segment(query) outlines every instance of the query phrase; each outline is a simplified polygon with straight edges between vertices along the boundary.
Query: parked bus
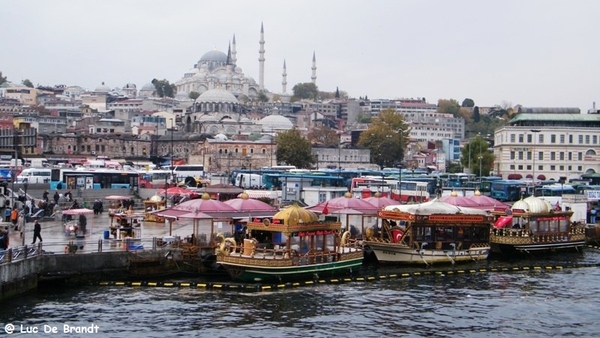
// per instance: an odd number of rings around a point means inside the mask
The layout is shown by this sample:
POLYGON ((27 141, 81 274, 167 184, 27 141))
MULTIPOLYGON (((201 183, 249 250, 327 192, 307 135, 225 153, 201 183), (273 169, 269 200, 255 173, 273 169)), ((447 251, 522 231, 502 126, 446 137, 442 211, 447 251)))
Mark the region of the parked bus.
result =
POLYGON ((363 177, 353 178, 351 184, 350 191, 354 197, 359 198, 366 198, 374 196, 376 193, 380 193, 384 197, 389 197, 392 189, 396 184, 397 180, 393 183, 379 177, 369 176, 371 177, 363 177))
POLYGON ((392 192, 391 198, 397 200, 401 202, 418 203, 427 201, 429 199, 430 195, 428 191, 428 182, 410 181, 402 181, 397 183, 395 188, 392 192))
POLYGON ((564 194, 576 194, 577 192, 573 186, 569 185, 553 184, 555 185, 547 185, 540 187, 535 188, 535 196, 541 197, 544 196, 561 196, 564 194))
POLYGON ((26 183, 30 184, 49 183, 51 178, 51 169, 35 168, 27 168, 22 171, 17 177, 16 183, 22 183, 20 184, 26 183))
POLYGON ((150 170, 146 171, 141 171, 138 176, 140 188, 163 188, 170 180, 171 172, 168 170, 150 170))
POLYGON ((55 190, 67 189, 72 190, 80 188, 86 189, 123 188, 133 188, 138 187, 139 172, 110 169, 92 169, 80 168, 76 170, 70 169, 51 169, 50 189, 55 190))
POLYGON ((498 180, 491 183, 491 197, 500 201, 516 201, 523 197, 527 194, 527 185, 525 182, 517 180, 498 180))
POLYGON ((284 183, 286 183, 288 179, 296 181, 306 180, 306 182, 310 182, 310 186, 335 187, 345 187, 345 181, 343 177, 325 175, 321 174, 314 175, 312 174, 302 174, 280 173, 276 173, 272 174, 264 174, 262 181, 265 189, 270 190, 281 190, 284 183))
POLYGON ((173 169, 173 173, 177 181, 188 181, 187 177, 191 177, 197 179, 205 177, 204 165, 175 165, 173 169))

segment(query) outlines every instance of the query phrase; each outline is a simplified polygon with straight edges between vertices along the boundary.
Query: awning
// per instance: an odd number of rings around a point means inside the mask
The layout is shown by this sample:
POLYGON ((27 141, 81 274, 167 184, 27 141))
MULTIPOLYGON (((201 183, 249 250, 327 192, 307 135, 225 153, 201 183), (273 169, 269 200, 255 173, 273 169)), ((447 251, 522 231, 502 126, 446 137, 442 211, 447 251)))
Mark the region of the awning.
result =
POLYGON ((528 174, 527 173, 526 178, 531 179, 533 178, 533 175, 532 174, 528 174))
POLYGON ((546 180, 546 176, 542 174, 541 174, 539 175, 538 175, 537 179, 540 180, 546 180))
POLYGON ((522 179, 522 175, 521 174, 517 174, 513 173, 514 174, 509 174, 507 177, 507 179, 512 180, 518 179, 522 179))
POLYGON ((494 228, 500 228, 511 227, 512 223, 513 216, 500 216, 496 221, 494 224, 494 228))
MULTIPOLYGON (((272 199, 276 199, 278 198, 277 193, 276 191, 254 190, 246 190, 245 192, 248 196, 248 197, 252 199, 267 198, 272 199)), ((242 194, 242 193, 236 197, 240 198, 242 194)))

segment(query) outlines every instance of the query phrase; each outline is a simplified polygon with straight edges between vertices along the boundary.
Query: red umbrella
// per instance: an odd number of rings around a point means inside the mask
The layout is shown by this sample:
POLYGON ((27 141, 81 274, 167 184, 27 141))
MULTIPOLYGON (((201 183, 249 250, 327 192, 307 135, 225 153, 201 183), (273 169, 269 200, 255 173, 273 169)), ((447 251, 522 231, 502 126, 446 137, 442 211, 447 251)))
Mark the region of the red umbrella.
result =
POLYGON ((242 193, 240 198, 233 199, 222 202, 231 206, 238 211, 266 211, 275 213, 274 212, 278 210, 274 207, 268 204, 258 200, 249 198, 248 194, 242 193))

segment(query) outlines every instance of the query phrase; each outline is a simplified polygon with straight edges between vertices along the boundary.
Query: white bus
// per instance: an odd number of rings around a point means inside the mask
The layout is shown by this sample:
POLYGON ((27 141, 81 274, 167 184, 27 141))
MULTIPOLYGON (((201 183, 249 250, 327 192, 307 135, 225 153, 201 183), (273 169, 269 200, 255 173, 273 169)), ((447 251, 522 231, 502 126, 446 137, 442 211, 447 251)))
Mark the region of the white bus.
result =
POLYGON ((25 183, 32 184, 45 183, 49 183, 51 179, 51 169, 37 168, 27 168, 22 171, 17 177, 16 183, 25 183))
POLYGON ((175 165, 173 169, 173 174, 178 181, 185 181, 187 177, 199 178, 203 178, 205 176, 204 167, 203 165, 175 165))

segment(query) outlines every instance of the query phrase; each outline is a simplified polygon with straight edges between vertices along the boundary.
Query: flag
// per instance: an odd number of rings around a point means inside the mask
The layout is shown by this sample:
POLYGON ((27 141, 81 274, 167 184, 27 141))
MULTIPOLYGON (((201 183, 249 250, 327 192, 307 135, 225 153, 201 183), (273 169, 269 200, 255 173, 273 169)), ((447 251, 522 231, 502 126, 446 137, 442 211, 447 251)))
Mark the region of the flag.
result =
POLYGON ((328 200, 323 208, 322 213, 325 215, 329 214, 328 205, 328 200))

